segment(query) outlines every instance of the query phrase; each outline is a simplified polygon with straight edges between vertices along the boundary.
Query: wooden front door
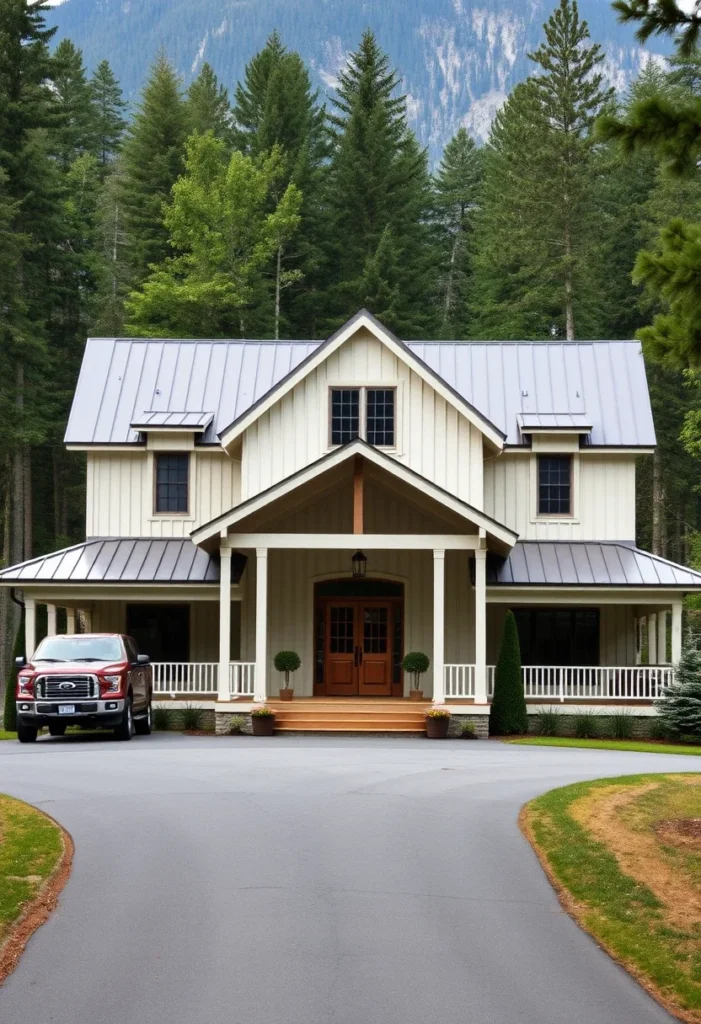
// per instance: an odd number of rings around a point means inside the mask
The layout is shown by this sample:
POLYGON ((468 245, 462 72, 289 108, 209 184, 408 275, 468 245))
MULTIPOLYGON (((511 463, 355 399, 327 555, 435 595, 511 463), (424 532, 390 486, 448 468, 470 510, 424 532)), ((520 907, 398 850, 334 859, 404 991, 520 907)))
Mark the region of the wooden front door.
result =
POLYGON ((353 599, 338 599, 326 604, 326 693, 330 696, 392 696, 392 604, 381 600, 353 599))

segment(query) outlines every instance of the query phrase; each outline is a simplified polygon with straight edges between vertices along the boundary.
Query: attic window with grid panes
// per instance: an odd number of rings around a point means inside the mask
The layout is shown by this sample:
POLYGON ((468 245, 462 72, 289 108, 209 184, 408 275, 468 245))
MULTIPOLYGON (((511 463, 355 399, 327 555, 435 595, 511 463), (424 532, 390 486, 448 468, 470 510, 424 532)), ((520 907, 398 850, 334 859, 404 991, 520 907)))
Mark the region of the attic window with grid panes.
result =
POLYGON ((330 395, 330 444, 335 445, 342 445, 360 437, 369 444, 380 447, 394 447, 396 443, 396 388, 332 388, 330 395))

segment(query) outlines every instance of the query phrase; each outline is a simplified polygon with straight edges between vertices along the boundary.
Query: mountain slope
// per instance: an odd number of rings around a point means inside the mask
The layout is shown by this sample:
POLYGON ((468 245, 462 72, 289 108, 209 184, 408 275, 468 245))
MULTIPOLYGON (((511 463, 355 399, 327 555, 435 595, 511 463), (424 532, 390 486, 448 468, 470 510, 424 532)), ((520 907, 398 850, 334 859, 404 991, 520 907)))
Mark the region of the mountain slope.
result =
MULTIPOLYGON (((247 61, 264 43, 271 30, 277 28, 287 46, 298 50, 309 64, 322 94, 331 93, 347 53, 356 45, 364 28, 371 27, 402 73, 413 126, 434 157, 457 127, 464 122, 478 138, 486 135, 491 120, 509 89, 533 69, 526 53, 536 47, 542 35, 542 25, 555 5, 555 0, 440 0, 66 0, 51 13, 59 29, 58 38, 67 36, 82 48, 90 69, 102 58, 109 59, 129 99, 136 98, 149 64, 162 46, 188 83, 206 59, 230 89, 239 78, 247 61)), ((648 56, 635 41, 633 29, 619 25, 608 0, 580 0, 580 13, 588 21, 593 39, 602 43, 607 54, 606 73, 616 88, 622 91, 648 56)), ((665 44, 654 44, 661 53, 665 44)))

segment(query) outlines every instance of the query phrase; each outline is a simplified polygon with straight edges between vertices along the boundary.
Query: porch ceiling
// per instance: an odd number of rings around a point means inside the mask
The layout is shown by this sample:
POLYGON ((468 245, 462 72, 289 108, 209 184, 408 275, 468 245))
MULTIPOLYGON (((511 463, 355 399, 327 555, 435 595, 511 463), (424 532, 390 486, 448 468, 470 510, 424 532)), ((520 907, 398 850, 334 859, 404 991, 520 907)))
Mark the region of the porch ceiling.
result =
MULTIPOLYGON (((370 492, 373 488, 401 498, 402 503, 414 512, 414 520, 402 531, 384 521, 376 503, 368 505, 367 533, 404 533, 408 535, 444 533, 489 536, 506 553, 517 539, 517 534, 385 453, 358 439, 335 450, 194 531, 191 535, 194 542, 213 550, 225 532, 245 533, 276 532, 284 521, 285 533, 295 532, 289 521, 300 511, 333 495, 342 498, 347 491, 346 513, 339 511, 338 523, 331 526, 327 518, 321 525, 324 533, 352 533, 352 492, 349 488, 355 460, 361 456, 370 492)), ((310 529, 302 524, 296 530, 301 533, 310 529)), ((310 532, 318 532, 320 525, 316 524, 310 532)))

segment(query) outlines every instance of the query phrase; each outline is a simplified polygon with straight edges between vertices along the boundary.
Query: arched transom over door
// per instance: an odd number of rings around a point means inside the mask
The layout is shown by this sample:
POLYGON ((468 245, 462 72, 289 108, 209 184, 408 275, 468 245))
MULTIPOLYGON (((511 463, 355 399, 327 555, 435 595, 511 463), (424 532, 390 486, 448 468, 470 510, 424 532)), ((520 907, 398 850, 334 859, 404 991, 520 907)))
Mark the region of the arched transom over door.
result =
POLYGON ((402 697, 402 678, 404 597, 402 584, 379 580, 346 580, 319 583, 316 588, 315 615, 316 649, 315 694, 334 697, 402 697))

